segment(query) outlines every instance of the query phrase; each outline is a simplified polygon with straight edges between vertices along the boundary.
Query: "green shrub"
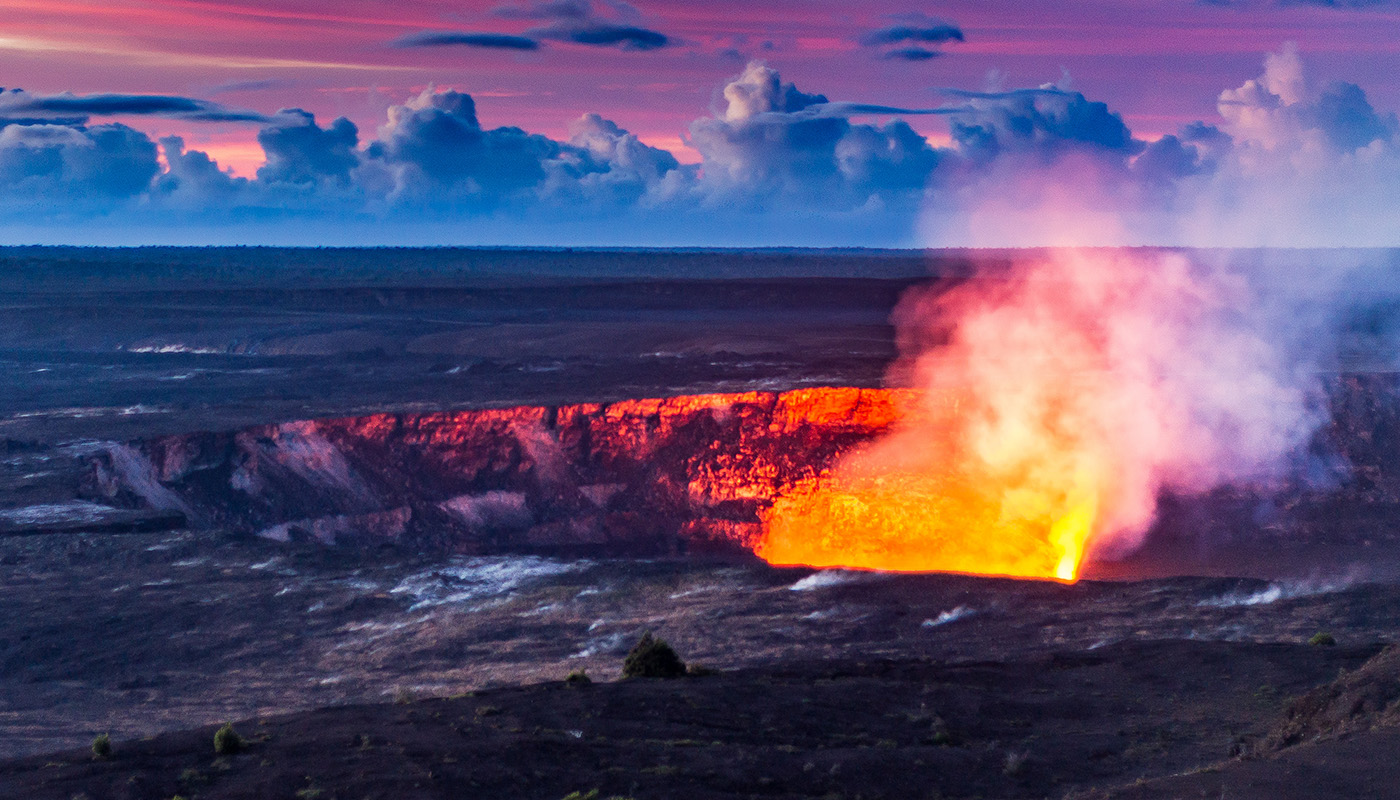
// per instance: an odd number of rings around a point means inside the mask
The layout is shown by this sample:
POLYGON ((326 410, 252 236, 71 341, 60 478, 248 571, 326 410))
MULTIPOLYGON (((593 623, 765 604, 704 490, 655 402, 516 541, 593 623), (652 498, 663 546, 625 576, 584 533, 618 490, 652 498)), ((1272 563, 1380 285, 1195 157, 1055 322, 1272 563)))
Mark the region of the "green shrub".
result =
POLYGON ((179 782, 187 787, 207 784, 210 780, 210 776, 204 772, 196 768, 191 767, 183 770, 179 777, 179 782))
POLYGON ((1308 640, 1308 644, 1315 646, 1333 647, 1337 644, 1335 637, 1331 634, 1327 632, 1317 632, 1308 640))
POLYGON ((214 734, 214 748, 216 753, 222 755, 229 755, 236 754, 244 750, 246 746, 244 739, 235 731, 230 723, 226 723, 214 734))
POLYGON ((711 667, 701 664, 692 662, 686 666, 686 675, 694 677, 703 677, 712 676, 720 674, 720 670, 716 668, 711 667))
POLYGON ((621 674, 626 678, 675 678, 685 674, 686 666, 669 644, 646 631, 626 656, 621 674))
POLYGON ((91 751, 94 757, 105 759, 110 757, 112 753, 112 746, 109 734, 104 733, 95 737, 91 744, 91 751))
POLYGON ((592 684, 592 680, 587 674, 585 669, 578 669, 570 672, 564 679, 565 683, 569 686, 578 688, 588 686, 592 684))

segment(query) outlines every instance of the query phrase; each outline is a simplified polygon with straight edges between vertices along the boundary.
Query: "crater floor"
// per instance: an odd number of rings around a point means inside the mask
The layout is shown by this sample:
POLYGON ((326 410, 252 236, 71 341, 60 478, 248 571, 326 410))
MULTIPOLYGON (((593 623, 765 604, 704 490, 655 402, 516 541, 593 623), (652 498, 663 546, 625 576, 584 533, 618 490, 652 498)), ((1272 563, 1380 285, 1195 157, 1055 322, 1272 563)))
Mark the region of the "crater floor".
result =
POLYGON ((1151 641, 1302 643, 1318 631, 1329 631, 1348 647, 1389 640, 1400 627, 1400 585, 1349 582, 1344 576, 1287 582, 1215 578, 1188 578, 1067 585, 946 575, 896 575, 772 568, 762 564, 667 560, 560 560, 528 556, 422 559, 341 553, 316 545, 287 545, 251 538, 178 532, 157 534, 67 534, 0 539, 0 758, 84 745, 99 732, 124 740, 233 719, 339 704, 389 701, 403 691, 432 696, 557 679, 580 667, 602 681, 617 677, 623 653, 647 629, 669 639, 687 659, 727 670, 823 660, 917 659, 942 663, 1015 661, 1151 641))

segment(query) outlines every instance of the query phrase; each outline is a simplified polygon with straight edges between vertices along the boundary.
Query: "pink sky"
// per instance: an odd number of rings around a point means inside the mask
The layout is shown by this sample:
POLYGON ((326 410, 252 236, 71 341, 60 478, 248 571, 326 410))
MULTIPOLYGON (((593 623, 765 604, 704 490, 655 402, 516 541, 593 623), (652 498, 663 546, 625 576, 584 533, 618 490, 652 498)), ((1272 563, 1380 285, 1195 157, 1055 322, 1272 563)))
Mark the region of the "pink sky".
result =
MULTIPOLYGON (((636 2, 636 24, 666 33, 677 45, 639 53, 555 42, 528 53, 463 48, 399 49, 388 45, 399 36, 427 30, 520 33, 539 22, 493 16, 494 2, 343 0, 9 0, 0 6, 0 52, 7 86, 38 92, 183 94, 268 113, 292 105, 312 111, 324 122, 344 114, 368 134, 383 121, 385 109, 431 83, 471 93, 484 125, 513 125, 560 138, 573 118, 595 111, 687 161, 697 160, 681 139, 691 120, 708 113, 716 88, 742 69, 742 58, 762 57, 800 88, 840 100, 903 106, 938 105, 937 87, 1014 88, 1055 81, 1067 70, 1079 90, 1119 111, 1138 135, 1151 138, 1194 119, 1214 120, 1217 94, 1259 73, 1262 54, 1296 40, 1316 79, 1357 81, 1380 109, 1400 108, 1400 83, 1392 78, 1400 64, 1400 15, 1383 4, 1354 10, 1258 1, 1245 8, 1225 8, 1182 0, 1073 0, 1027 3, 951 0, 932 8, 885 0, 855 3, 824 0, 636 2), (945 56, 920 63, 888 60, 858 42, 861 35, 915 9, 961 26, 968 40, 944 46, 945 56)), ((262 162, 253 125, 133 119, 125 121, 154 135, 177 133, 243 175, 262 162)), ((946 135, 945 123, 933 117, 911 120, 920 132, 938 139, 946 135)))

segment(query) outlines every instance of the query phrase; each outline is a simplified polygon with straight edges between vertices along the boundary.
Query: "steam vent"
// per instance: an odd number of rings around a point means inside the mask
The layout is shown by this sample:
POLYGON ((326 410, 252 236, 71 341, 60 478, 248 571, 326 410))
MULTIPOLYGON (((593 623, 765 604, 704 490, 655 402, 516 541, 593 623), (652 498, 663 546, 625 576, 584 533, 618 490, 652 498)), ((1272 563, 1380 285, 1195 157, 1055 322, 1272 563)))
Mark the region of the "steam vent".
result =
POLYGON ((516 552, 637 556, 751 552, 762 532, 762 516, 789 488, 816 479, 845 453, 889 429, 911 397, 902 390, 815 388, 776 393, 713 394, 553 407, 534 406, 427 414, 394 414, 271 425, 236 432, 167 436, 114 447, 94 459, 86 491, 92 499, 183 513, 196 527, 221 527, 281 540, 311 537, 327 544, 370 548, 386 544, 473 554, 516 552))

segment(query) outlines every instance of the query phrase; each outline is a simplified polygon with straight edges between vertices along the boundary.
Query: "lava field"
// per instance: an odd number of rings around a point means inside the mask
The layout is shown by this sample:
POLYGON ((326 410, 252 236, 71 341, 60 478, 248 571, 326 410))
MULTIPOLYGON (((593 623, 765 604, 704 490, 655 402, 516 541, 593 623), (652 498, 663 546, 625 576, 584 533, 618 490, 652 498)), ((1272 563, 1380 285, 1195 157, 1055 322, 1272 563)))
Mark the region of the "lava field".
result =
POLYGON ((900 295, 930 272, 959 280, 969 256, 801 255, 819 277, 791 278, 782 252, 724 258, 725 276, 698 274, 713 255, 685 255, 673 279, 652 281, 655 254, 420 254, 414 271, 384 272, 365 254, 329 252, 292 265, 284 253, 133 252, 112 265, 86 252, 13 253, 0 329, 0 774, 0 797, 35 798, 652 798, 1103 798, 1393 796, 1400 660, 1387 648, 1400 624, 1400 376, 1356 356, 1322 377, 1321 425, 1272 483, 1165 496, 1143 547, 1126 555, 1091 554, 1077 583, 770 566, 753 553, 774 502, 895 426, 916 395, 880 386, 898 347, 888 318, 900 295), (650 630, 703 673, 673 680, 622 679, 623 657, 650 630), (213 731, 229 721, 246 739, 242 753, 214 753, 213 731), (109 733, 113 753, 96 758, 88 746, 109 733))

